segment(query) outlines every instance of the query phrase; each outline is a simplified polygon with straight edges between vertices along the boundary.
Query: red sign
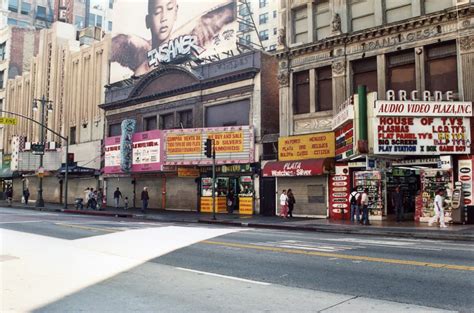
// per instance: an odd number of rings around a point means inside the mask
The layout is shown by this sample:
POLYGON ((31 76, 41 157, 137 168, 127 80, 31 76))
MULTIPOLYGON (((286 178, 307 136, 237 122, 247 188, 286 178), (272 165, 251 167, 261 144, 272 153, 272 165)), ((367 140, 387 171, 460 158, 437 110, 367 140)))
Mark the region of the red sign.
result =
POLYGON ((279 161, 281 162, 270 162, 266 164, 263 169, 263 177, 280 177, 315 176, 325 174, 329 171, 330 164, 328 164, 328 159, 313 159, 309 160, 305 160, 288 162, 279 161))
POLYGON ((342 220, 340 219, 350 220, 350 207, 349 198, 350 192, 349 175, 331 175, 329 178, 329 216, 331 219, 335 219, 342 220))

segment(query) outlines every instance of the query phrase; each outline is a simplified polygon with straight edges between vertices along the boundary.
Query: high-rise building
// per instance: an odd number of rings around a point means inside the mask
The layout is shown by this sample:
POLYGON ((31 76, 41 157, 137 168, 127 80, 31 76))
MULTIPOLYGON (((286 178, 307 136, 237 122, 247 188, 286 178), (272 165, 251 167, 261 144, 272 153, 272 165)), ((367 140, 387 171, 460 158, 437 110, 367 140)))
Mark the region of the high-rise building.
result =
POLYGON ((240 0, 238 3, 239 29, 239 42, 242 44, 254 47, 262 47, 267 51, 271 51, 276 50, 278 39, 278 1, 274 0, 240 0))

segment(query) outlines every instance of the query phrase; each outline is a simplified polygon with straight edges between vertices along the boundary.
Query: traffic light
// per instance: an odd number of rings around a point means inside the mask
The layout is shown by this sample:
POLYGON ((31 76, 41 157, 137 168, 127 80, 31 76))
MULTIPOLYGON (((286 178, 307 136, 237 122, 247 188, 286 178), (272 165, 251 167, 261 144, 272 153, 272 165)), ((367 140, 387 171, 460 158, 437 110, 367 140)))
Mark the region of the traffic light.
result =
POLYGON ((213 150, 212 143, 213 145, 212 139, 206 139, 205 146, 205 153, 206 157, 211 158, 212 158, 213 154, 213 150))

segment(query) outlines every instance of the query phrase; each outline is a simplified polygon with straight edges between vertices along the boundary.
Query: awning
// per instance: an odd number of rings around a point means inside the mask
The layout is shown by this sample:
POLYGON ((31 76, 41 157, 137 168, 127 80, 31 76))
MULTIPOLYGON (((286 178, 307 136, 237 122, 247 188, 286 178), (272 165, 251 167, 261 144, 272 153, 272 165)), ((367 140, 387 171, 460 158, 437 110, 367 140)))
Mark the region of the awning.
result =
POLYGON ((328 174, 334 167, 334 159, 330 158, 326 158, 324 159, 315 159, 296 161, 286 161, 268 162, 263 168, 263 177, 293 177, 314 176, 328 174))
POLYGON ((13 177, 13 173, 10 168, 1 168, 0 171, 0 178, 11 178, 13 177))
MULTIPOLYGON (((83 167, 75 165, 73 165, 68 167, 68 176, 69 174, 80 175, 100 175, 100 170, 99 170, 92 168, 83 167)), ((59 174, 65 174, 66 170, 65 165, 62 165, 58 170, 59 174)))

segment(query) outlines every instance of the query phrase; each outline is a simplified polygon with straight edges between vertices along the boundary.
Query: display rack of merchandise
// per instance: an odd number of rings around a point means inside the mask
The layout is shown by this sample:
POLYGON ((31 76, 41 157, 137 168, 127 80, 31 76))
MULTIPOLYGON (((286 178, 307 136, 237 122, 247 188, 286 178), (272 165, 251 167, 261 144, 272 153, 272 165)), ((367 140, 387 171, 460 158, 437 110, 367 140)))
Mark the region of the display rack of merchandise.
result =
POLYGON ((369 210, 371 215, 379 216, 381 217, 384 213, 384 184, 382 178, 382 173, 379 171, 363 171, 359 172, 354 172, 354 179, 358 192, 363 192, 365 188, 368 188, 369 202, 369 210))
POLYGON ((434 199, 438 190, 441 189, 445 190, 445 218, 446 222, 451 221, 451 206, 449 205, 452 194, 453 187, 452 170, 430 169, 426 169, 421 172, 421 178, 423 203, 422 210, 417 210, 417 215, 415 219, 421 222, 427 222, 430 217, 434 215, 434 199))

